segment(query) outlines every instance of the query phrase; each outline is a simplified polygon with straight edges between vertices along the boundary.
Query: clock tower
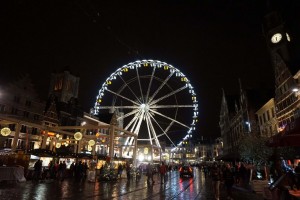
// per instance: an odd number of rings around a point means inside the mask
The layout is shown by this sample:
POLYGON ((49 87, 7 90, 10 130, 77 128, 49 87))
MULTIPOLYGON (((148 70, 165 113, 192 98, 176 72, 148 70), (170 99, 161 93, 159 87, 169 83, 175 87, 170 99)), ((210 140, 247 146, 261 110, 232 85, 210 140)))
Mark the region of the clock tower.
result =
POLYGON ((295 105, 298 100, 294 94, 292 90, 296 83, 295 79, 293 78, 294 70, 294 66, 292 66, 289 51, 289 45, 291 41, 292 43, 289 33, 286 28, 284 22, 281 17, 279 13, 275 12, 271 12, 264 17, 263 26, 263 30, 270 55, 272 65, 274 70, 275 86, 275 107, 279 130, 283 130, 286 126, 295 120, 295 112, 297 108, 295 105))
POLYGON ((278 13, 274 11, 265 16, 264 18, 263 25, 263 30, 265 37, 267 41, 267 45, 271 54, 272 61, 272 65, 275 60, 274 55, 277 54, 286 62, 289 62, 290 60, 289 52, 288 47, 291 40, 290 36, 285 26, 285 24, 281 17, 279 13, 278 13))

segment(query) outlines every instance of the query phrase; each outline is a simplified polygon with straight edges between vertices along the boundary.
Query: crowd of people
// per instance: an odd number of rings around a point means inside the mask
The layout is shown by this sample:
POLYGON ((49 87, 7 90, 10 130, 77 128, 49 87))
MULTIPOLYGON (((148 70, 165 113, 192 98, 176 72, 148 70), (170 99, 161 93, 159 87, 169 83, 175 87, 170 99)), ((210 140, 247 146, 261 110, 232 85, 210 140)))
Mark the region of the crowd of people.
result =
POLYGON ((48 166, 47 167, 43 167, 43 161, 39 159, 35 162, 34 167, 34 172, 32 178, 32 180, 36 181, 48 179, 54 179, 62 181, 67 177, 73 177, 77 180, 80 180, 86 177, 88 168, 87 164, 81 161, 71 163, 69 171, 67 168, 65 161, 62 161, 54 163, 53 161, 50 161, 48 166))
POLYGON ((229 163, 219 163, 215 162, 212 164, 205 164, 201 166, 201 168, 206 178, 211 178, 212 186, 214 192, 214 196, 216 200, 218 200, 220 195, 220 187, 223 186, 225 187, 227 195, 227 199, 233 199, 232 193, 232 189, 234 184, 240 187, 245 187, 249 184, 250 170, 251 169, 244 167, 246 166, 242 163, 238 163, 240 164, 233 165, 229 163))

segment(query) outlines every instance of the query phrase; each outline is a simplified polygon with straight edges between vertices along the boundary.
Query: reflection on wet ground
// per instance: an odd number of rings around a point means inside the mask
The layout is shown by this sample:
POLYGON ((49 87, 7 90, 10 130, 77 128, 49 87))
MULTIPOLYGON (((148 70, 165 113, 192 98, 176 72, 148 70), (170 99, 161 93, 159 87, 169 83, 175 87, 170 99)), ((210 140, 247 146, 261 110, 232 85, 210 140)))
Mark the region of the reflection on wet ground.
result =
MULTIPOLYGON (((72 179, 67 179, 63 181, 51 180, 47 180, 38 182, 28 181, 23 183, 5 182, 0 182, 0 200, 17 200, 21 199, 28 200, 33 200, 74 199, 78 200, 85 199, 117 199, 132 200, 136 199, 140 200, 145 199, 193 199, 214 200, 210 179, 209 178, 205 178, 199 170, 195 169, 194 171, 195 175, 194 178, 179 178, 179 175, 177 171, 168 172, 168 177, 166 183, 161 183, 159 175, 154 175, 155 184, 147 183, 147 177, 143 175, 139 180, 133 180, 128 181, 125 177, 113 182, 98 182, 93 183, 87 181, 79 182, 72 179)), ((258 198, 254 194, 236 191, 234 194, 237 200, 241 198, 244 200, 258 198)), ((224 189, 221 189, 221 199, 225 199, 225 193, 224 189)))

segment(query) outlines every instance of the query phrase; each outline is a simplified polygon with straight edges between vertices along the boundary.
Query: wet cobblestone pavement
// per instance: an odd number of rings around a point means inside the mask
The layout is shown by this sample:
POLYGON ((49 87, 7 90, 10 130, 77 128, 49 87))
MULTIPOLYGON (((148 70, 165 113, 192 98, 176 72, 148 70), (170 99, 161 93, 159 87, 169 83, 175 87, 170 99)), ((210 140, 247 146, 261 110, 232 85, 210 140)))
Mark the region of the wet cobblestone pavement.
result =
MULTIPOLYGON (((160 177, 154 175, 155 184, 151 184, 147 183, 147 177, 143 175, 140 180, 133 180, 128 181, 126 178, 122 178, 116 181, 110 182, 98 182, 93 183, 86 180, 80 183, 72 179, 67 179, 63 181, 51 180, 40 181, 38 182, 28 181, 23 183, 5 182, 0 182, 0 199, 3 200, 39 200, 74 199, 78 200, 89 199, 112 199, 133 200, 152 199, 156 200, 165 199, 183 199, 188 200, 192 199, 213 200, 213 194, 210 178, 205 178, 199 170, 195 170, 195 174, 194 178, 179 178, 179 175, 177 171, 169 172, 168 179, 164 184, 160 184, 160 177)), ((235 200, 263 200, 263 197, 248 191, 234 189, 233 194, 235 200)), ((226 193, 223 187, 221 191, 220 199, 226 199, 226 193)))

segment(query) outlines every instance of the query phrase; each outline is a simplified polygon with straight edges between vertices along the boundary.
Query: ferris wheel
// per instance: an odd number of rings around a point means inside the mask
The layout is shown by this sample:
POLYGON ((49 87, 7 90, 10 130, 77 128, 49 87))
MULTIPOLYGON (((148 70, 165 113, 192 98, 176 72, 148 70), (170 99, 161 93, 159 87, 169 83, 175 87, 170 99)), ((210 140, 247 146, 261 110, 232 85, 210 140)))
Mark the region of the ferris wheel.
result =
MULTIPOLYGON (((198 112, 198 103, 194 89, 189 80, 181 71, 169 64, 156 60, 139 60, 123 66, 119 68, 109 76, 103 84, 96 99, 94 110, 95 115, 107 112, 113 113, 118 112, 117 119, 122 128, 138 135, 137 140, 142 144, 146 143, 160 147, 162 141, 177 146, 175 141, 183 134, 191 136, 197 122, 198 112)), ((126 138, 125 145, 133 145, 134 138, 126 138)))

